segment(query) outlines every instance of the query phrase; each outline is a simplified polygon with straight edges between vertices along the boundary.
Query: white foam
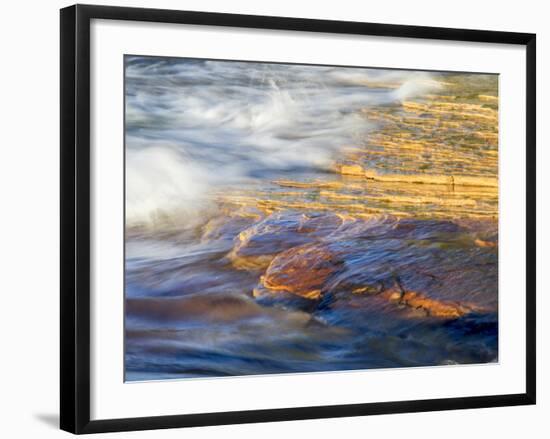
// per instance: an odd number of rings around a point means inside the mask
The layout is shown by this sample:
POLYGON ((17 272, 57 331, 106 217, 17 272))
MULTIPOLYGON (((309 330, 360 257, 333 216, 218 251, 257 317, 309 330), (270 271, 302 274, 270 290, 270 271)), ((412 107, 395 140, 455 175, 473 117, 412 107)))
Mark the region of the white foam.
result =
POLYGON ((338 150, 344 146, 361 142, 372 125, 357 111, 362 108, 406 99, 436 86, 428 73, 329 67, 137 57, 126 59, 126 217, 128 223, 156 220, 169 214, 190 215, 204 208, 209 189, 242 184, 299 168, 325 169, 330 166, 338 150), (396 89, 375 88, 365 85, 370 81, 389 81, 400 86, 396 89))

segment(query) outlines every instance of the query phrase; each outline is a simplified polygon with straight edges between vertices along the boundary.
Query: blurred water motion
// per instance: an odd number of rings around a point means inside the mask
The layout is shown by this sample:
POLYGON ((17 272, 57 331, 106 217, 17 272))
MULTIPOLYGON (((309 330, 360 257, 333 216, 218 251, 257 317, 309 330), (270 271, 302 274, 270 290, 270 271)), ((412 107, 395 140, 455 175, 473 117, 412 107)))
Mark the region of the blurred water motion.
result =
POLYGON ((482 363, 498 361, 498 78, 492 75, 407 72, 385 70, 137 57, 126 57, 126 351, 125 358, 126 380, 139 380, 482 363))

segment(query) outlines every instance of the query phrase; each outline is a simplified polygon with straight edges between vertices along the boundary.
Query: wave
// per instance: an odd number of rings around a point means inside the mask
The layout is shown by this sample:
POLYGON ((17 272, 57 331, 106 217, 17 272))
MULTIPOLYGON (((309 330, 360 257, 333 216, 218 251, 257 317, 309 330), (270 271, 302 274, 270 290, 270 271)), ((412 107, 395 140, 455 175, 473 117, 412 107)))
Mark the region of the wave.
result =
POLYGON ((209 207, 207 194, 212 190, 230 186, 246 186, 263 179, 270 179, 293 173, 328 170, 341 147, 362 143, 373 124, 360 114, 361 109, 378 105, 390 105, 437 87, 437 83, 429 73, 370 69, 148 57, 126 57, 126 216, 128 224, 151 222, 174 214, 187 219, 209 207))

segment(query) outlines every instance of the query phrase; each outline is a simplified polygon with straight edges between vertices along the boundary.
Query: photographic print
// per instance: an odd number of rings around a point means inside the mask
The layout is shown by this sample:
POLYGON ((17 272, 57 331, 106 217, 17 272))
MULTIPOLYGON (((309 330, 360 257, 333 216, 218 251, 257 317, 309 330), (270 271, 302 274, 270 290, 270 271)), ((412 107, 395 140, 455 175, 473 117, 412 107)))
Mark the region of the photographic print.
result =
POLYGON ((441 367, 498 362, 498 74, 443 72, 125 55, 124 59, 125 143, 125 381, 135 381, 436 366, 441 367))

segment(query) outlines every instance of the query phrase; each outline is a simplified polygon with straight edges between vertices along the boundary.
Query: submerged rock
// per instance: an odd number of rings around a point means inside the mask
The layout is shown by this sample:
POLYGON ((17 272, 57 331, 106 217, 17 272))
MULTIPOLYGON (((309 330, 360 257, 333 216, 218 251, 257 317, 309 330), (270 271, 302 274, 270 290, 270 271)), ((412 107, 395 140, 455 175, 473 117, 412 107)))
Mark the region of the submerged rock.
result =
POLYGON ((253 209, 246 210, 241 208, 240 210, 231 212, 226 210, 222 211, 219 216, 209 219, 202 227, 202 241, 226 240, 231 239, 244 228, 249 227, 256 222, 262 219, 261 214, 253 209))
POLYGON ((321 213, 317 214, 313 213, 305 214, 294 212, 290 213, 274 213, 262 221, 246 229, 239 234, 233 249, 228 256, 234 267, 238 269, 251 270, 266 269, 276 255, 290 248, 313 242, 327 236, 338 228, 343 222, 342 217, 334 214, 321 213))
POLYGON ((365 221, 347 222, 331 235, 315 242, 293 247, 274 256, 253 295, 258 298, 280 301, 291 308, 295 306, 314 309, 349 306, 376 309, 383 313, 395 313, 407 317, 433 317, 445 319, 459 318, 474 311, 483 313, 494 311, 496 304, 493 293, 495 256, 493 248, 479 249, 479 243, 475 243, 469 230, 450 221, 400 219, 380 217, 365 221))
POLYGON ((448 302, 430 298, 424 294, 412 291, 398 291, 396 289, 385 291, 384 296, 391 302, 409 308, 414 311, 419 312, 427 316, 445 318, 459 318, 473 311, 480 311, 476 307, 456 302, 448 302))
POLYGON ((309 244, 292 248, 282 253, 274 258, 261 280, 263 287, 272 292, 287 292, 308 299, 316 300, 320 298, 327 280, 338 268, 341 263, 325 244, 309 244))

